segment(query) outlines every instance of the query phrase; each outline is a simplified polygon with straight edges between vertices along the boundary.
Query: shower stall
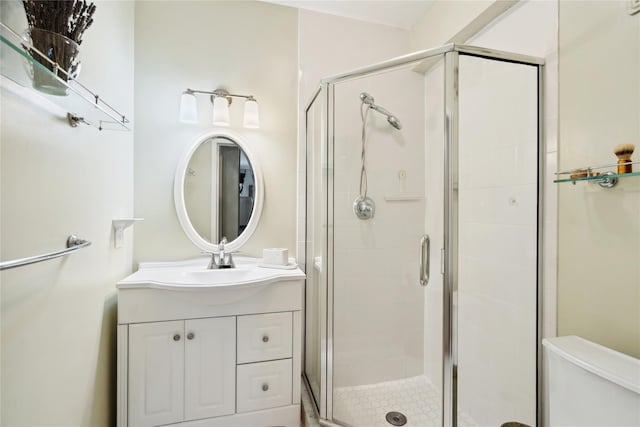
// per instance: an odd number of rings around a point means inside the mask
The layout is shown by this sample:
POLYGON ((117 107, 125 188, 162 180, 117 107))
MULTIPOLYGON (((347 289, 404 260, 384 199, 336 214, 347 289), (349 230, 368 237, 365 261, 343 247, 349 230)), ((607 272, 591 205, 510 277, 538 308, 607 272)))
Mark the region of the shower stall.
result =
POLYGON ((526 425, 539 425, 540 334, 543 143, 541 134, 543 61, 534 57, 452 44, 411 54, 323 80, 306 108, 306 142, 304 146, 305 242, 303 265, 307 274, 303 377, 322 425, 368 427, 399 425, 427 427, 526 425))

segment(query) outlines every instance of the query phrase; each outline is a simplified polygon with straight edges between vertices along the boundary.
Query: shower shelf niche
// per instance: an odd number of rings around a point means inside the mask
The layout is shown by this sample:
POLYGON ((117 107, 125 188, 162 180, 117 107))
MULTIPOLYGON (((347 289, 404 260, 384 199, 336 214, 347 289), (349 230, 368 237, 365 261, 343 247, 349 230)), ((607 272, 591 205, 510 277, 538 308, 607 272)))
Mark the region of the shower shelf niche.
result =
MULTIPOLYGON (((593 184, 597 184, 604 188, 610 188, 615 186, 619 179, 636 176, 640 176, 640 171, 637 171, 623 174, 619 174, 607 169, 618 167, 617 164, 610 164, 596 167, 589 167, 556 173, 557 177, 553 182, 556 183, 573 183, 574 185, 578 182, 582 181, 586 181, 593 184), (588 175, 584 176, 571 178, 570 175, 580 171, 582 171, 588 175), (597 171, 601 169, 601 173, 597 171)), ((640 161, 627 163, 631 165, 640 165, 640 161)))
POLYGON ((65 112, 65 118, 72 127, 76 127, 80 122, 102 130, 113 130, 130 131, 130 121, 122 114, 108 104, 99 96, 75 79, 70 79, 66 82, 44 66, 30 55, 25 49, 33 49, 20 35, 3 23, 0 23, 0 71, 2 76, 0 80, 2 88, 43 107, 53 104, 59 109, 65 112), (63 90, 67 89, 68 94, 64 96, 49 95, 33 88, 28 69, 37 70, 40 75, 45 75, 63 90))

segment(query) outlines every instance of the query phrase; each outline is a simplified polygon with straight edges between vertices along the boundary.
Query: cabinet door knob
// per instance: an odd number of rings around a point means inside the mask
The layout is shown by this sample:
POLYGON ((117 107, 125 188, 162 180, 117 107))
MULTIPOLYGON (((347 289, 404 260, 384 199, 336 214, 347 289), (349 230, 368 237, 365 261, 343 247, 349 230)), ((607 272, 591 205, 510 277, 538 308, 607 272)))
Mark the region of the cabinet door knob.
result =
POLYGON ((187 336, 187 339, 190 340, 194 339, 195 336, 193 332, 189 332, 187 336))
POLYGON ((175 341, 179 341, 181 337, 180 334, 176 334, 173 336, 173 340, 175 341))
POLYGON ((269 390, 269 385, 266 383, 265 382, 262 386, 262 390, 265 391, 265 392, 269 390))
POLYGON ((269 337, 268 335, 264 335, 262 338, 262 341, 265 343, 269 342, 269 337))

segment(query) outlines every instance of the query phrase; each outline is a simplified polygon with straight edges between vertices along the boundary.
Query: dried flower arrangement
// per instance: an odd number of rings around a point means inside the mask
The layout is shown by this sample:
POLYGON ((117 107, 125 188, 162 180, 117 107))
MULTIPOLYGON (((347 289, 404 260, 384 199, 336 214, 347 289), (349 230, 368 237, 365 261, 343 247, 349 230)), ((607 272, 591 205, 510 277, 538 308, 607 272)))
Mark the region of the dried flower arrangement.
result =
MULTIPOLYGON (((96 8, 94 3, 88 3, 84 0, 22 0, 25 11, 29 28, 28 32, 32 45, 72 76, 76 74, 79 64, 77 57, 84 32, 93 24, 93 16, 96 8)), ((52 71, 54 67, 36 53, 30 51, 31 56, 52 71)), ((58 72, 58 76, 66 81, 67 77, 64 73, 58 72)))

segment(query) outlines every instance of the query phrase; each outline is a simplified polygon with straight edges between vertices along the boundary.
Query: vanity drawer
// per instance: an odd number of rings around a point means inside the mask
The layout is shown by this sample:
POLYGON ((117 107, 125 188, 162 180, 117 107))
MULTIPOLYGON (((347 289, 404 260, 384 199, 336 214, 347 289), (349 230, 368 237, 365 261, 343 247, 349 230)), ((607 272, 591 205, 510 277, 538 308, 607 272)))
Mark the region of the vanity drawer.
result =
POLYGON ((290 405, 292 402, 292 359, 280 360, 241 365, 237 365, 237 412, 239 413, 290 405))
POLYGON ((237 364, 288 358, 292 357, 292 312, 285 312, 283 313, 276 313, 242 316, 238 316, 237 321, 237 364))

